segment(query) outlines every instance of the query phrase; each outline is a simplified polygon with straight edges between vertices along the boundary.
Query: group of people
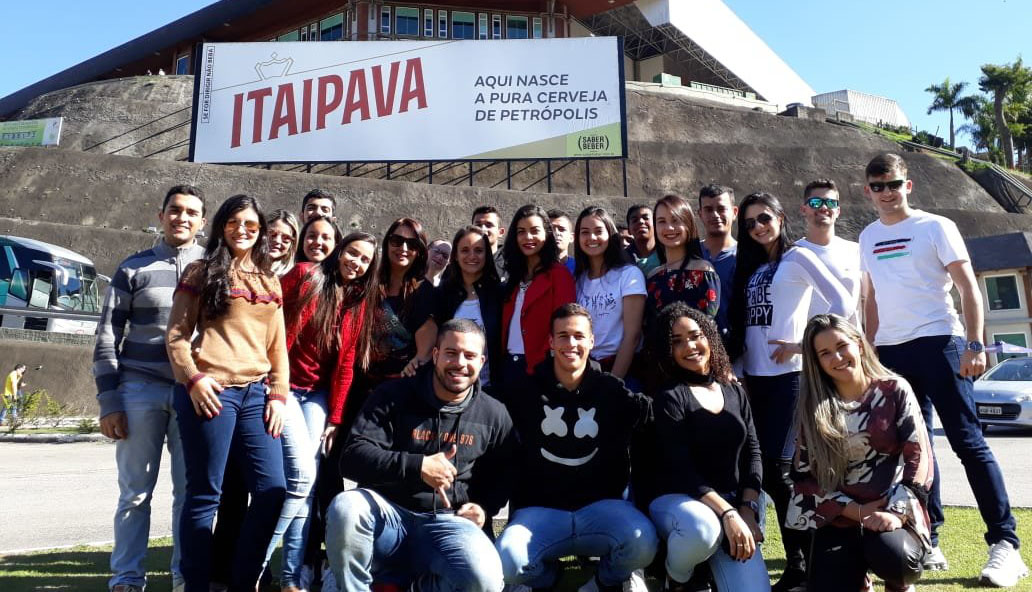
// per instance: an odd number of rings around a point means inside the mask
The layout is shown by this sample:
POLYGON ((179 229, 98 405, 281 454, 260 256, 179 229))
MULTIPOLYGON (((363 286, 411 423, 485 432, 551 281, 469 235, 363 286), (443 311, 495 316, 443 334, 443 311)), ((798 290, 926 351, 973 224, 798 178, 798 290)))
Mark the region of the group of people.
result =
POLYGON ((786 203, 762 191, 736 202, 732 188, 708 184, 698 193, 698 221, 688 198, 674 194, 629 208, 623 237, 611 212, 590 206, 575 217, 531 204, 519 208, 506 226, 495 206, 480 206, 449 241, 429 240, 419 219, 399 217, 381 237, 338 229, 333 196, 317 189, 304 196, 300 220, 285 210, 265 214, 256 198, 231 196, 215 211, 206 247, 194 241, 208 214, 202 191, 186 184, 169 189, 159 214, 164 239, 121 263, 106 294, 94 363, 103 432, 115 440, 120 484, 110 587, 115 592, 142 591, 150 507, 162 446, 167 443, 173 462, 173 584, 191 592, 221 589, 254 591, 282 541, 281 590, 309 590, 326 553, 325 590, 541 590, 555 586, 566 556, 598 557, 597 568, 580 590, 646 590, 647 574, 660 579, 665 590, 771 590, 762 549, 767 497, 774 504, 787 564, 774 590, 866 590, 875 573, 891 591, 908 590, 925 570, 949 567, 936 538, 944 519, 930 438, 933 407, 964 466, 986 525, 990 556, 980 577, 994 585, 1011 586, 1027 574, 999 467, 980 433, 970 383, 984 368, 982 302, 962 239, 952 221, 909 206, 913 184, 901 157, 883 153, 868 163, 864 191, 879 215, 854 244, 834 235, 842 202, 832 180, 808 183, 797 208, 806 224, 805 239, 791 239, 786 203), (510 520, 496 537, 491 519, 508 503, 510 520), (961 296, 963 324, 949 294, 955 284, 961 296))

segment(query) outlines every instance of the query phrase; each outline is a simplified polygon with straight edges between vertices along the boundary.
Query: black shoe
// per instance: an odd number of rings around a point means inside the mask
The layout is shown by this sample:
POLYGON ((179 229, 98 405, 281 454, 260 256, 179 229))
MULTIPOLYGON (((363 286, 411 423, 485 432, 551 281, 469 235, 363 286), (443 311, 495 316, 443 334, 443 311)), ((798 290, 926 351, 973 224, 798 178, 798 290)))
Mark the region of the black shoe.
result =
POLYGON ((772 586, 771 592, 806 592, 807 588, 806 581, 806 574, 798 570, 789 569, 785 571, 777 583, 772 586))
POLYGON ((697 565, 688 581, 681 583, 674 581, 667 576, 665 580, 664 591, 675 592, 712 592, 715 588, 712 579, 712 573, 707 563, 697 565))

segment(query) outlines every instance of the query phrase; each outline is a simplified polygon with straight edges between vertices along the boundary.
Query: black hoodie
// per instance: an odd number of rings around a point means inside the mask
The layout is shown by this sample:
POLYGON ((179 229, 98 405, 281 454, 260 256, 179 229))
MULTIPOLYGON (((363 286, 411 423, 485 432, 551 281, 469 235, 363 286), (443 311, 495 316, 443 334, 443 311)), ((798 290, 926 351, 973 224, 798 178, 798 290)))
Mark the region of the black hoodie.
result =
POLYGON ((622 380, 601 370, 596 362, 591 360, 576 391, 568 391, 556 378, 552 358, 536 366, 533 374, 527 378, 508 405, 520 438, 519 461, 519 476, 512 495, 512 509, 536 506, 572 511, 603 499, 621 499, 628 484, 630 475, 630 446, 632 433, 651 422, 651 408, 649 399, 626 388, 622 380))
POLYGON ((433 364, 426 364, 415 376, 388 381, 379 386, 364 405, 352 428, 340 460, 341 475, 358 482, 359 487, 372 489, 394 503, 415 512, 445 511, 444 505, 434 490, 421 479, 422 457, 448 450, 453 443, 457 443, 457 454, 452 460, 458 472, 453 485, 447 491, 453 511, 468 502, 477 503, 490 518, 506 503, 509 491, 507 475, 515 443, 511 420, 503 405, 479 389, 476 383, 464 400, 456 404, 445 404, 433 392, 433 364))

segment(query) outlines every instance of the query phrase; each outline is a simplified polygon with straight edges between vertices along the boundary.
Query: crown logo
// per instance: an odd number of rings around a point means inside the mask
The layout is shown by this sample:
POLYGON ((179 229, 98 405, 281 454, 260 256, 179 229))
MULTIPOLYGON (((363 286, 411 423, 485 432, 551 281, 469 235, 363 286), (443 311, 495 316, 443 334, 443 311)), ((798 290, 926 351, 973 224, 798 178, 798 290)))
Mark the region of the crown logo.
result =
POLYGON ((273 52, 269 61, 256 63, 255 69, 259 76, 259 80, 265 80, 273 78, 286 76, 295 61, 291 58, 286 58, 278 59, 277 53, 273 52))

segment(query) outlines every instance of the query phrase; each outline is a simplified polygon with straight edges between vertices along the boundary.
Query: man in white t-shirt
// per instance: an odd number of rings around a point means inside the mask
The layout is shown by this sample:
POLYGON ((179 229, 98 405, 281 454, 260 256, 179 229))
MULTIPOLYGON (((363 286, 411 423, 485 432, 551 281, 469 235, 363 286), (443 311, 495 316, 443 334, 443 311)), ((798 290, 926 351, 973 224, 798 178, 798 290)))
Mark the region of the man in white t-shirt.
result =
MULTIPOLYGON (((972 393, 972 380, 985 370, 986 358, 981 340, 983 329, 982 300, 964 243, 954 221, 910 207, 907 199, 913 188, 904 160, 896 154, 881 154, 867 164, 865 192, 880 216, 860 234, 861 268, 868 275, 865 318, 868 337, 876 345, 881 362, 904 377, 915 389, 931 438, 933 405, 955 453, 961 460, 987 530, 985 541, 990 545, 989 559, 981 574, 982 580, 997 586, 1012 586, 1029 573, 1017 550, 1020 545, 1001 470, 982 435, 972 393), (960 322, 949 291, 955 285, 959 291, 964 323, 960 322)), ((932 522, 933 550, 925 560, 926 569, 947 569, 947 562, 939 548, 937 531, 944 519, 940 496, 940 474, 936 466, 936 479, 929 497, 928 509, 932 522)))
MULTIPOLYGON (((800 212, 805 221, 806 227, 805 237, 794 244, 814 252, 817 256, 848 291, 851 299, 848 309, 854 312, 849 319, 859 327, 858 317, 861 283, 859 244, 836 236, 835 224, 840 214, 840 197, 836 184, 831 179, 818 179, 811 182, 805 187, 800 212)), ((816 292, 810 306, 808 317, 829 312, 829 304, 816 292)))

